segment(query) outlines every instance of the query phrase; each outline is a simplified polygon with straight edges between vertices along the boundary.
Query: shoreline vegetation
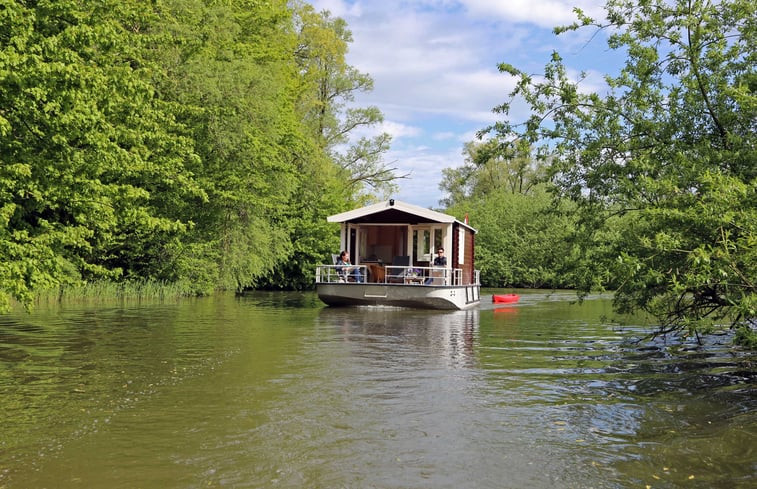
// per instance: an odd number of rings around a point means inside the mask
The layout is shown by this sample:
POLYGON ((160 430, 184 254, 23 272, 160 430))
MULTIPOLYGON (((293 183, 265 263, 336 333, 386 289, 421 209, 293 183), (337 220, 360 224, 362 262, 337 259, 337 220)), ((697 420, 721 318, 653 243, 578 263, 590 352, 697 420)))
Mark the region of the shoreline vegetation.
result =
POLYGON ((165 301, 169 300, 174 301, 187 298, 200 297, 186 284, 144 280, 120 282, 100 280, 79 285, 63 285, 36 293, 33 301, 34 307, 57 304, 94 304, 118 302, 165 301))
MULTIPOLYGON (((186 284, 144 280, 135 280, 123 282, 116 282, 105 280, 100 280, 79 285, 64 285, 36 293, 34 297, 32 308, 43 306, 64 305, 89 305, 149 303, 170 301, 177 302, 184 299, 207 297, 225 292, 220 290, 204 294, 199 294, 186 284)), ((732 329, 734 333, 735 346, 757 349, 757 330, 747 324, 731 328, 727 325, 713 325, 709 333, 714 334, 732 329)), ((658 331, 651 331, 649 337, 657 336, 658 331)), ((560 289, 569 291, 578 293, 577 289, 560 289)), ((20 303, 14 301, 14 306, 23 307, 20 303)), ((556 290, 554 289, 529 289, 533 290, 556 290)))

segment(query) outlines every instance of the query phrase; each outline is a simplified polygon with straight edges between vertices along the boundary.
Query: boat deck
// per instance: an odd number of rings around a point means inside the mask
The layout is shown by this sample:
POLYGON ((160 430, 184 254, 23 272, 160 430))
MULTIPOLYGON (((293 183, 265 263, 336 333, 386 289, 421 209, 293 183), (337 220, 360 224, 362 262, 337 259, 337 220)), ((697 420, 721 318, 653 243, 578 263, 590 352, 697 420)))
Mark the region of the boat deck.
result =
POLYGON ((463 283, 463 271, 449 268, 400 266, 387 266, 383 272, 370 271, 369 267, 365 265, 344 266, 322 265, 316 269, 316 284, 319 297, 322 301, 331 306, 347 306, 372 305, 451 310, 469 308, 480 304, 480 287, 478 270, 468 283, 463 283))
POLYGON ((402 266, 386 266, 374 264, 345 266, 335 265, 319 265, 316 269, 316 284, 329 283, 349 283, 353 284, 370 283, 377 284, 439 286, 453 286, 480 285, 480 275, 478 270, 474 271, 474 276, 464 281, 463 270, 459 269, 432 267, 402 266))

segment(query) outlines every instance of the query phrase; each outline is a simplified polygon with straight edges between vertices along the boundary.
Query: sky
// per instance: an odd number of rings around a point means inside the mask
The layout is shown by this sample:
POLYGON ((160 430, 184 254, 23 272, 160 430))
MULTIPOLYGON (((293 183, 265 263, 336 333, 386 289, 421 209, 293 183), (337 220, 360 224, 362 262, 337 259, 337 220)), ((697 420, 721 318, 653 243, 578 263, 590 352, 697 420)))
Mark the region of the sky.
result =
MULTIPOLYGON (((576 77, 583 71, 590 74, 582 84, 583 90, 602 89, 604 73, 614 73, 619 63, 618 54, 609 50, 603 35, 592 37, 589 30, 555 36, 551 29, 575 22, 574 5, 595 18, 602 19, 604 1, 592 0, 310 0, 318 11, 327 10, 346 21, 353 37, 347 57, 348 64, 371 76, 374 82, 374 91, 356 95, 355 106, 377 106, 384 115, 384 123, 377 131, 390 133, 393 137, 391 150, 385 155, 385 163, 410 177, 398 181, 400 190, 392 197, 418 206, 440 208, 439 202, 444 196, 439 188, 443 168, 457 168, 464 164, 463 145, 476 138, 476 133, 499 119, 492 109, 506 101, 514 84, 509 75, 499 73, 497 67, 502 61, 538 76, 554 51, 559 52, 565 64, 576 77)), ((515 105, 512 118, 525 118, 525 107, 515 105)))

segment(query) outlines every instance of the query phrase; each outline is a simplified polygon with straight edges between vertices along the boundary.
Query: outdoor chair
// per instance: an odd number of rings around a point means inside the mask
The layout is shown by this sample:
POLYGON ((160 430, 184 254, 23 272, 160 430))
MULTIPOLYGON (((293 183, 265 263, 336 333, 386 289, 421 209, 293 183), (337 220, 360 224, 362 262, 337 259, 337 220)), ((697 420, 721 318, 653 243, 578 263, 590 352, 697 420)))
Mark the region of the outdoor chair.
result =
MULTIPOLYGON (((347 282, 347 275, 343 268, 342 267, 338 267, 336 268, 337 280, 340 282, 347 282)), ((340 255, 338 254, 332 254, 332 261, 333 265, 337 265, 340 255)))
POLYGON ((410 266, 410 256, 395 256, 393 259, 392 266, 386 266, 386 278, 388 283, 404 283, 406 268, 403 268, 410 266))

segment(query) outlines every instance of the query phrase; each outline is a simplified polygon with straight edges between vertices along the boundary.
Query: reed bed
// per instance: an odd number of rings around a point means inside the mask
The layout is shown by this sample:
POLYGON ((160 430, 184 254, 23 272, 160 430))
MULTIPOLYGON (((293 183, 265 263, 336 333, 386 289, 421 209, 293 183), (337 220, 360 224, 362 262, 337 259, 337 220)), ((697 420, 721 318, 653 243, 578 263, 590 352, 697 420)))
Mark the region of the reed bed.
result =
POLYGON ((60 303, 80 303, 143 302, 162 302, 167 300, 172 301, 185 297, 196 296, 196 292, 182 284, 157 281, 134 281, 124 282, 97 281, 78 285, 65 285, 39 292, 35 299, 37 305, 60 303))

